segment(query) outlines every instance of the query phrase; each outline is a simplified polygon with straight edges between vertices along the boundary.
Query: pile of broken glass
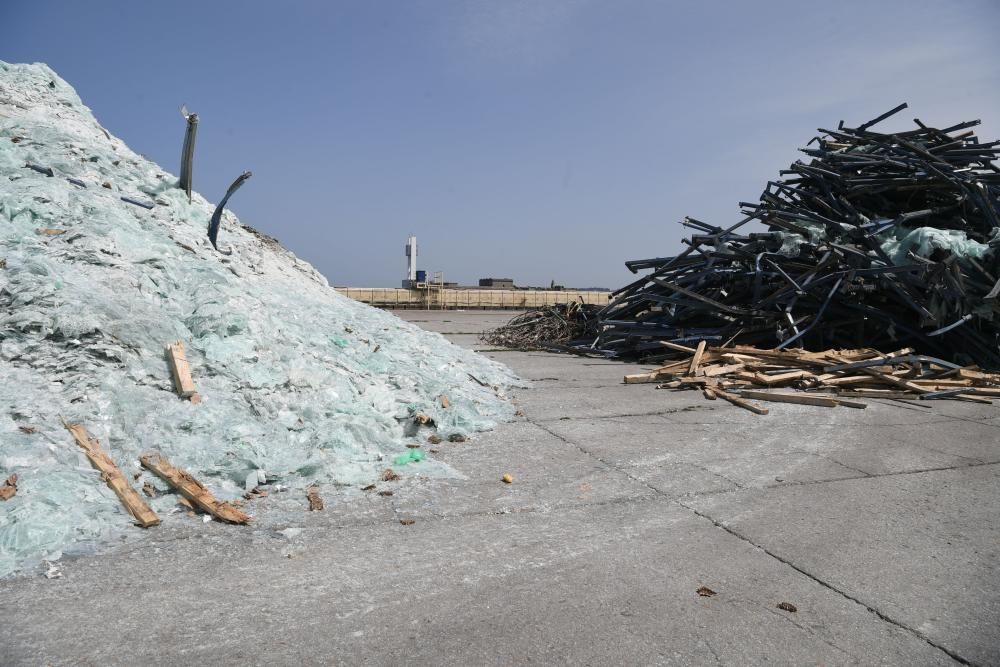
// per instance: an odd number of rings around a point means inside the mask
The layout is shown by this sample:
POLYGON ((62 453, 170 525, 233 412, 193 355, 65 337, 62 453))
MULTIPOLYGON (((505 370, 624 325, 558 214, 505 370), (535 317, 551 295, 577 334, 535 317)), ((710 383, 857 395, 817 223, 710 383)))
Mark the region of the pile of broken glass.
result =
MULTIPOLYGON (((224 501, 243 495, 248 479, 272 478, 291 488, 371 482, 406 445, 427 438, 426 428, 415 424, 414 415, 426 415, 443 437, 485 430, 514 416, 504 390, 518 381, 505 367, 386 313, 339 295, 313 267, 225 213, 219 253, 209 242, 205 233, 214 206, 196 193, 190 202, 173 177, 105 131, 70 86, 45 65, 0 64, 0 377, 0 483, 11 473, 18 475, 18 494, 0 505, 0 577, 61 553, 99 546, 130 526, 129 516, 64 428, 63 421, 85 424, 137 489, 147 482, 167 488, 139 467, 139 454, 153 449, 188 471, 224 501), (184 343, 202 402, 179 399, 174 389, 164 347, 178 340, 184 343)), ((427 475, 449 474, 445 466, 428 459, 420 464, 427 475)), ((148 502, 160 511, 177 501, 163 495, 148 502)))

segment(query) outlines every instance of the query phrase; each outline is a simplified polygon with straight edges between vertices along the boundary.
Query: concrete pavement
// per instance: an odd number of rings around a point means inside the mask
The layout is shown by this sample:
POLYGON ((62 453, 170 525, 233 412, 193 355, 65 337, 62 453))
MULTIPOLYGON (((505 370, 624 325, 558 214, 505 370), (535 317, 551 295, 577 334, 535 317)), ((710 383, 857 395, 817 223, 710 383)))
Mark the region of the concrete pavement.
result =
MULTIPOLYGON (((291 511, 279 499, 260 505, 252 528, 176 520, 103 555, 66 560, 60 580, 31 576, 0 582, 5 612, 0 627, 0 665, 217 664, 823 664, 903 665, 1000 664, 1000 464, 1000 414, 995 407, 951 402, 930 407, 872 400, 867 411, 774 404, 768 416, 757 416, 722 401, 706 402, 698 392, 662 392, 649 385, 621 385, 621 376, 647 367, 540 353, 492 351, 533 385, 516 393, 523 418, 465 443, 440 443, 430 455, 453 467, 454 476, 440 481, 405 470, 403 480, 378 485, 392 496, 325 490, 326 512, 291 511), (790 602, 797 612, 776 608, 790 602)), ((478 350, 476 332, 509 319, 510 313, 403 311, 399 315, 478 350)))

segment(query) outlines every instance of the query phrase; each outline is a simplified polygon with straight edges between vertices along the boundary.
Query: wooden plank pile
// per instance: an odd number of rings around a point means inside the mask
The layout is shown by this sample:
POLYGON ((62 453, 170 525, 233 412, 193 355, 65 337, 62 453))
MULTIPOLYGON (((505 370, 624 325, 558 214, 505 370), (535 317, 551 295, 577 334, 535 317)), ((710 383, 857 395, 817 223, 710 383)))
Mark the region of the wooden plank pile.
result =
POLYGON ((675 352, 686 352, 688 356, 646 373, 625 375, 625 384, 652 383, 663 389, 701 389, 707 399, 722 398, 759 414, 767 414, 768 410, 748 400, 793 403, 831 407, 865 408, 866 404, 855 399, 874 398, 904 400, 956 399, 990 404, 993 398, 1000 398, 1000 373, 988 373, 975 366, 961 366, 942 359, 916 354, 912 348, 905 348, 886 355, 872 349, 833 349, 817 352, 798 350, 760 349, 750 346, 710 347, 702 340, 695 349, 668 342, 661 344, 675 352), (792 393, 777 393, 769 390, 778 388, 793 388, 806 391, 792 393))
POLYGON ((786 350, 796 346, 818 351, 834 347, 892 349, 905 345, 944 359, 1000 370, 1000 169, 996 164, 1000 141, 981 142, 971 130, 978 120, 935 129, 915 119, 916 129, 885 134, 870 128, 906 108, 905 104, 853 129, 841 125, 813 139, 803 151, 811 160, 795 162, 765 188, 758 203, 740 202, 744 219, 725 228, 688 218, 682 224, 694 230, 679 255, 625 262, 629 270, 651 272, 613 293, 613 301, 599 313, 599 335, 575 342, 575 350, 625 358, 668 358, 661 341, 692 345, 703 339, 717 345, 742 344, 786 350))

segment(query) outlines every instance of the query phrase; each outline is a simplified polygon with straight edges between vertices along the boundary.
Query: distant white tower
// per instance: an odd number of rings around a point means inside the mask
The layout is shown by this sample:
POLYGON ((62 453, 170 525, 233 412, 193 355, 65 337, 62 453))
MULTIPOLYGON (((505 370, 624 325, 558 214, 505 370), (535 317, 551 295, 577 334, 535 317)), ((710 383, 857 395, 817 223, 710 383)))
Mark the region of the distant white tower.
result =
POLYGON ((417 279, 417 244, 415 236, 410 236, 405 247, 405 255, 407 258, 407 280, 412 284, 416 283, 417 279))

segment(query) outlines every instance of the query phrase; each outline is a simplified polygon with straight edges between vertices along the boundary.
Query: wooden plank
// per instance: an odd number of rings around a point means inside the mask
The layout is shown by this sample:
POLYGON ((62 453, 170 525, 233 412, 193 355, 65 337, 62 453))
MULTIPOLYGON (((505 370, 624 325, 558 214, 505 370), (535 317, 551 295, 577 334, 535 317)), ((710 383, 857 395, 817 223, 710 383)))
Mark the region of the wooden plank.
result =
POLYGON ((958 369, 957 373, 962 379, 978 380, 996 383, 1000 383, 1000 374, 983 372, 977 369, 967 368, 958 369))
POLYGON ((758 406, 735 395, 717 388, 713 388, 713 393, 722 398, 737 406, 748 410, 757 414, 764 415, 769 414, 769 409, 758 406))
POLYGON ((651 372, 668 373, 677 374, 679 375, 684 373, 689 367, 689 360, 681 360, 658 368, 651 372))
POLYGON ((869 375, 848 375, 850 376, 836 377, 823 380, 823 385, 839 386, 859 384, 866 384, 873 383, 873 378, 869 375))
POLYGON ((971 389, 969 390, 976 388, 969 384, 936 383, 932 381, 921 381, 913 380, 913 382, 919 386, 932 392, 952 390, 971 389))
POLYGON ((909 381, 903 380, 893 375, 886 374, 870 368, 859 369, 869 375, 890 384, 908 389, 919 394, 930 393, 929 391, 909 381))
POLYGON ((723 375, 743 370, 745 368, 745 364, 741 363, 733 364, 719 366, 707 367, 702 370, 702 374, 707 377, 714 377, 719 375, 723 375))
POLYGON ((776 402, 790 403, 826 407, 837 407, 838 401, 834 399, 804 394, 790 394, 774 393, 756 390, 742 390, 740 396, 744 398, 776 402))
POLYGON ((11 474, 6 480, 3 485, 0 485, 0 500, 5 501, 13 497, 17 491, 17 474, 11 474))
POLYGON ((690 347, 681 345, 667 341, 658 341, 659 344, 667 348, 691 354, 693 354, 696 352, 695 348, 690 347))
POLYGON ((183 398, 188 398, 195 403, 200 402, 200 397, 195 399, 198 394, 190 372, 190 368, 183 343, 179 341, 166 347, 167 358, 170 363, 176 393, 183 398))
POLYGON ((689 366, 689 361, 681 361, 658 368, 654 370, 636 374, 626 375, 624 382, 628 384, 656 382, 678 375, 682 375, 686 371, 689 366))
POLYGON ((101 472, 101 477, 119 498, 124 506, 135 519, 137 524, 145 528, 160 524, 160 519, 136 491, 132 488, 127 479, 107 453, 102 448, 98 440, 90 435, 84 426, 77 424, 69 424, 64 422, 65 427, 73 436, 76 442, 84 451, 93 466, 101 472))
POLYGON ((865 389, 844 390, 843 395, 861 398, 875 398, 916 401, 919 397, 911 392, 900 391, 896 390, 865 389))
POLYGON ((954 388, 969 387, 973 385, 972 380, 968 379, 958 380, 936 379, 913 379, 912 382, 920 386, 931 388, 954 388))
POLYGON ((701 340, 698 345, 691 360, 689 369, 688 370, 688 375, 694 375, 698 369, 703 357, 707 343, 707 341, 701 340))
POLYGON ((813 376, 807 371, 801 370, 772 375, 768 375, 761 373, 755 373, 753 381, 758 384, 769 386, 813 376))
POLYGON ((149 453, 140 457, 141 464, 147 468, 174 488, 198 508, 225 522, 237 524, 244 524, 248 522, 250 517, 231 504, 217 500, 206 487, 185 471, 172 465, 165 457, 156 453, 149 453))
POLYGON ((630 384, 651 383, 658 382, 667 377, 669 377, 670 374, 655 372, 627 375, 624 376, 623 381, 626 384, 630 384))
POLYGON ((764 363, 758 358, 750 355, 727 352, 727 353, 720 354, 720 357, 729 361, 740 363, 753 364, 764 363))

